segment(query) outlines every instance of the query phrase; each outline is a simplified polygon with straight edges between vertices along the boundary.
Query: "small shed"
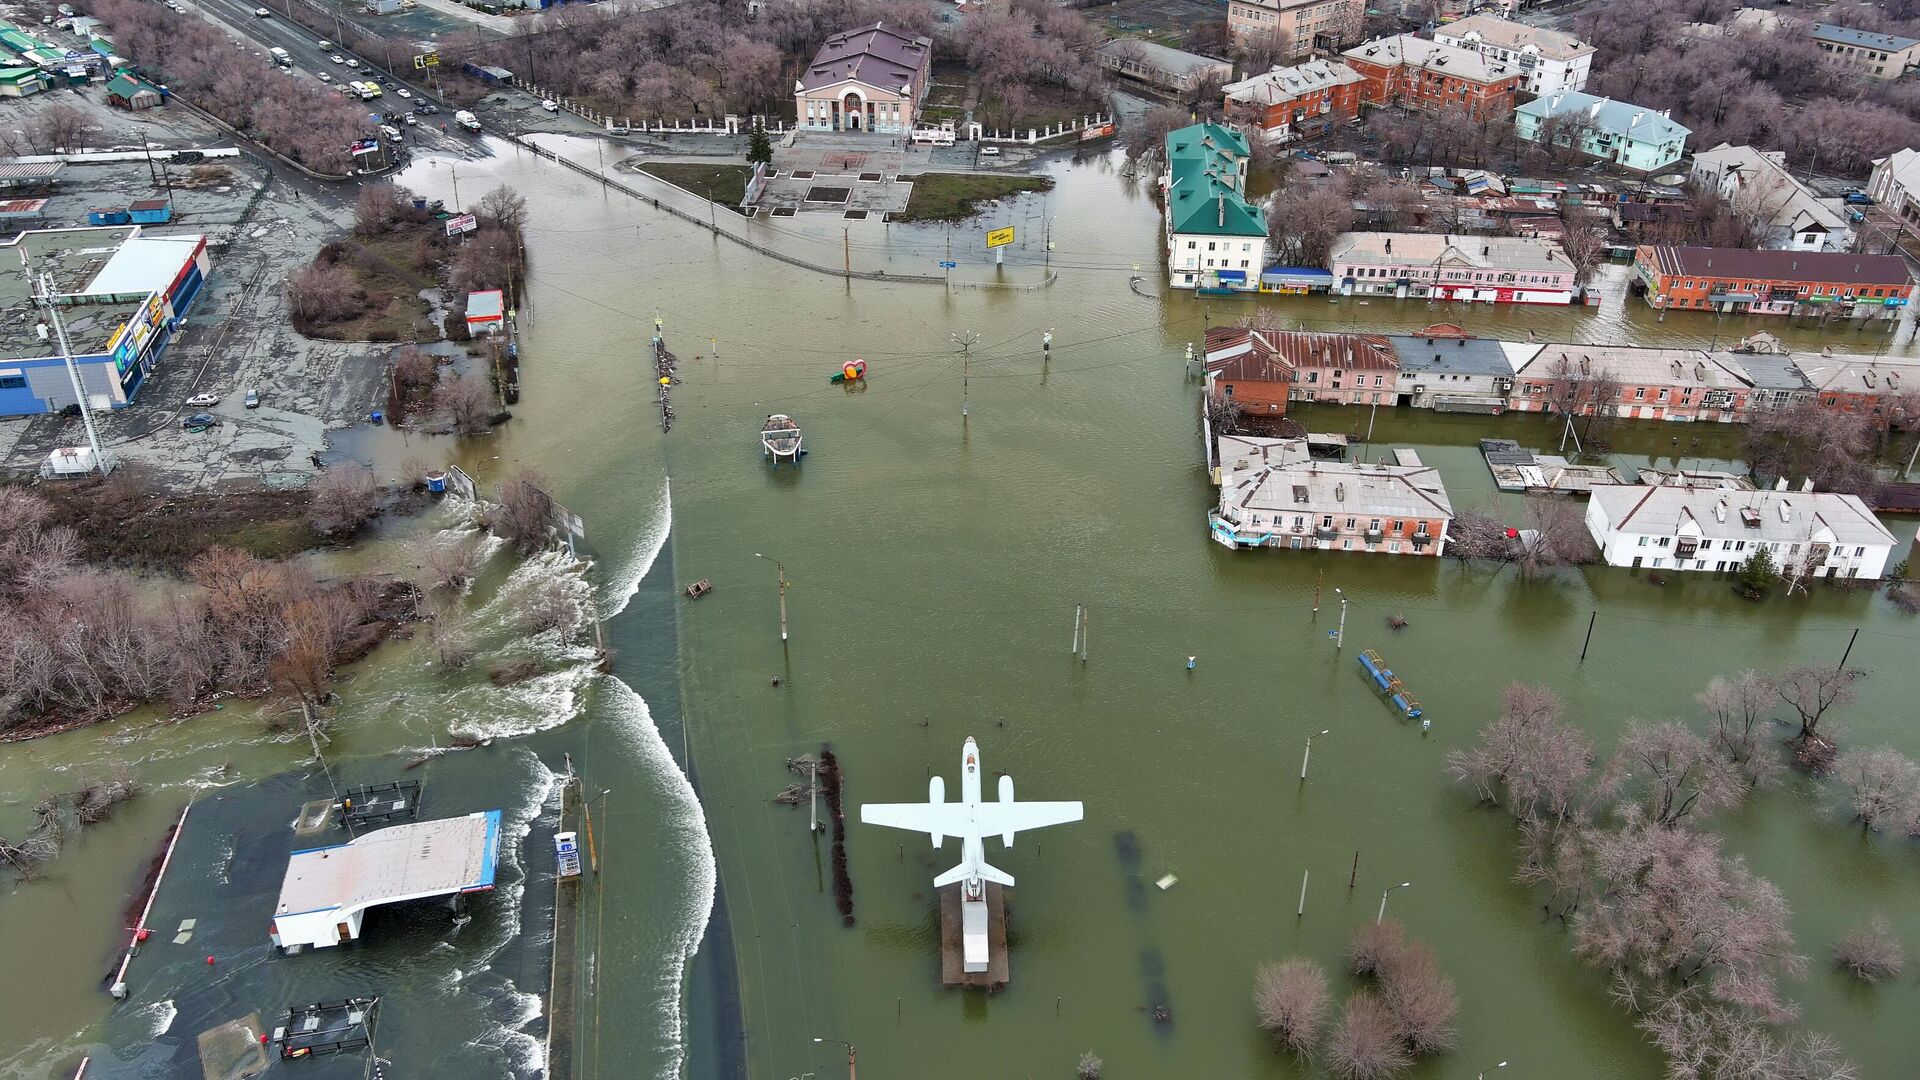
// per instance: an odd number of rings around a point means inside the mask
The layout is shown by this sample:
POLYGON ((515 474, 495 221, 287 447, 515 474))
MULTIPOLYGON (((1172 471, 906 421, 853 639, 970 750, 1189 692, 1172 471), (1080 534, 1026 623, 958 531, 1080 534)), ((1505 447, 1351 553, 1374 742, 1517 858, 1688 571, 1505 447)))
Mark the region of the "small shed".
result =
POLYGON ((87 220, 90 226, 109 226, 130 224, 132 219, 128 209, 124 207, 89 208, 87 220))
POLYGON ((0 222, 10 227, 17 227, 37 223, 44 218, 44 208, 49 200, 42 198, 18 198, 0 200, 0 222))
POLYGON ((130 203, 127 209, 131 222, 137 224, 162 224, 171 221, 171 208, 170 201, 164 198, 139 200, 130 203))
POLYGON ((123 72, 107 83, 106 89, 108 104, 134 111, 140 111, 162 105, 164 101, 164 93, 153 84, 129 72, 123 72))
POLYGON ((513 78, 513 73, 509 70, 495 66, 481 65, 468 62, 464 66, 466 72, 489 84, 494 84, 510 82, 513 78))
POLYGON ((504 295, 501 289, 468 293, 465 317, 469 334, 474 335, 483 332, 497 332, 504 320, 504 295))

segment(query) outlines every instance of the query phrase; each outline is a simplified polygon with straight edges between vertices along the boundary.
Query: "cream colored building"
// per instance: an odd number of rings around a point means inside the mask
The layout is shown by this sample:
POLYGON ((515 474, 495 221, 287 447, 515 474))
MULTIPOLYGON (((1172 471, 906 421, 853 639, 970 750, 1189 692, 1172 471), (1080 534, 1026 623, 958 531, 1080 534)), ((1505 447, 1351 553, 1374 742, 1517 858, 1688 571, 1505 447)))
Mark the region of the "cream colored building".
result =
POLYGON ((933 46, 929 38, 901 33, 877 23, 870 27, 835 35, 824 44, 795 86, 797 126, 803 130, 871 132, 904 136, 910 132, 929 84, 933 46))
POLYGON ((1306 58, 1317 53, 1332 54, 1360 39, 1366 0, 1230 0, 1228 20, 1230 31, 1237 44, 1244 46, 1256 45, 1275 39, 1286 47, 1279 61, 1291 62, 1306 58))

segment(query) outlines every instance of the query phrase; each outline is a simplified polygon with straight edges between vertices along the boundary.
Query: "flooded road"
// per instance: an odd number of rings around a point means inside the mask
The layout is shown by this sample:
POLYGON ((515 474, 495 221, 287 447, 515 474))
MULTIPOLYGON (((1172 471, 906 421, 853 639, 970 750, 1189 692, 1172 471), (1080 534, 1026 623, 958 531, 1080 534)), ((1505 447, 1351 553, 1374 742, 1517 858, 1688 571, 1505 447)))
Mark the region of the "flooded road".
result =
MULTIPOLYGON (((1659 1065, 1526 891, 1510 884, 1512 830, 1444 777, 1443 754, 1470 741, 1509 680, 1551 684, 1604 749, 1630 718, 1696 717, 1692 697, 1712 675, 1841 657, 1872 672, 1840 738, 1920 754, 1905 712, 1918 627, 1875 593, 1824 591, 1754 607, 1711 579, 1666 584, 1603 568, 1521 585, 1510 570, 1429 560, 1225 551, 1205 537, 1206 488, 1184 346, 1259 307, 1312 329, 1403 330, 1445 320, 1501 337, 1723 345, 1759 329, 1801 346, 1911 351, 1910 332, 1655 314, 1624 294, 1624 267, 1609 267, 1600 309, 1507 309, 1413 302, 1162 298, 1153 203, 1106 158, 1054 165, 1058 187, 973 222, 1049 232, 1054 242, 1011 254, 1006 276, 1047 288, 1001 289, 842 280, 777 262, 530 154, 500 145, 498 159, 459 166, 464 193, 511 182, 532 201, 523 401, 497 437, 459 446, 370 432, 351 446, 377 461, 453 453, 486 485, 522 463, 542 469, 586 527, 615 670, 605 679, 553 658, 560 676, 524 696, 432 672, 419 646, 387 647, 342 684, 342 758, 378 760, 462 730, 512 734, 549 769, 570 752, 604 802, 603 872, 583 921, 582 1075, 836 1075, 848 1039, 875 1076, 1063 1075, 1091 1048, 1119 1075, 1298 1076, 1255 1029, 1249 995, 1258 963, 1301 953, 1337 969, 1347 933, 1398 882, 1391 910, 1434 946, 1461 988, 1461 1048, 1412 1075, 1454 1077, 1502 1059, 1536 1076, 1646 1077, 1659 1065), (842 928, 806 812, 771 801, 792 780, 784 761, 830 742, 846 770, 847 803, 918 800, 970 734, 1027 799, 1083 799, 1087 817, 988 856, 1020 881, 1011 896, 1012 984, 992 998, 939 988, 931 878, 955 861, 955 848, 847 822, 856 926, 842 928), (1425 704, 1432 731, 1404 722, 1378 700, 1352 657, 1377 648, 1425 704), (647 343, 655 316, 682 362, 674 431, 659 433, 647 343), (768 468, 753 433, 776 410, 800 421, 810 454, 801 468, 768 468), (1329 641, 1335 585, 1351 599, 1344 656, 1329 641), (853 356, 870 364, 865 389, 829 385, 827 374, 853 356), (1075 606, 1091 613, 1088 662, 1067 655, 1075 606), (776 567, 785 566, 791 640, 780 642, 776 567), (1320 729, 1308 782, 1297 780, 1303 739, 1320 729), (716 588, 694 603, 677 589, 702 577, 716 588), (1293 914, 1303 872, 1311 875, 1304 918, 1293 914)), ((304 753, 235 709, 162 730, 125 723, 0 750, 0 834, 61 778, 127 760, 150 789, 65 856, 52 880, 0 894, 0 943, 47 976, 0 990, 0 1077, 39 1077, 141 1002, 114 1008, 93 983, 117 939, 124 890, 186 798, 204 785, 298 768, 304 753)), ((1874 911, 1920 942, 1920 881, 1906 845, 1850 828, 1832 790, 1798 781, 1715 824, 1785 894, 1814 973, 1789 991, 1874 1076, 1897 1075, 1916 1047, 1896 1020, 1920 1006, 1910 981, 1861 994, 1823 962, 1841 931, 1874 911)), ((1416 446, 1462 507, 1498 500, 1473 442, 1484 433, 1549 448, 1558 436, 1547 422, 1381 411, 1375 443, 1416 446)), ((1620 424, 1612 437, 1624 463, 1727 460, 1738 431, 1620 424)), ((481 1039, 502 1023, 479 1009, 451 1020, 442 1038, 481 1039)), ((451 197, 449 171, 423 162, 405 179, 431 197, 451 197)), ((954 233, 965 280, 992 281, 987 253, 954 233)), ((402 1064, 411 1076, 471 1075, 413 1051, 402 1064)), ((945 252, 945 230, 928 230, 899 265, 945 252)), ((1353 430, 1352 414, 1321 409, 1333 430, 1353 430)), ((444 979, 430 962, 394 980, 444 979)))

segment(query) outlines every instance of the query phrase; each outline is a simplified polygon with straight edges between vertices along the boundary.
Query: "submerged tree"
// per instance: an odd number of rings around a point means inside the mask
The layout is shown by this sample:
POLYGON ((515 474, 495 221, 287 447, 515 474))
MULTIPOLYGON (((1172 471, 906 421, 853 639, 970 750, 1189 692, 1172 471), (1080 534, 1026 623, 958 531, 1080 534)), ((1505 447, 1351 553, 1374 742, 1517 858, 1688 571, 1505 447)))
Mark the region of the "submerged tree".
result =
POLYGON ((1257 973, 1254 997, 1261 1026, 1270 1032, 1281 1045, 1303 1059, 1310 1057, 1324 1021, 1329 995, 1325 973, 1319 964, 1307 959, 1295 958, 1265 966, 1257 973))
POLYGON ((1904 966, 1904 949, 1886 916, 1876 914, 1849 930, 1834 947, 1834 957, 1838 966, 1864 981, 1871 982, 1898 977, 1904 966))
POLYGON ((1849 752, 1837 756, 1833 769, 1834 775, 1846 789, 1850 807, 1865 829, 1874 831, 1886 820, 1904 821, 1920 807, 1920 766, 1889 746, 1849 752))
POLYGON ((1473 784, 1484 802, 1504 802, 1511 814, 1522 820, 1537 817, 1564 820, 1570 817, 1593 765, 1594 748, 1583 732, 1563 721, 1561 701, 1549 688, 1515 683, 1503 689, 1500 716, 1483 730, 1475 747, 1448 754, 1448 771, 1456 780, 1473 784))
POLYGON ((1766 710, 1777 699, 1766 679, 1752 669, 1728 678, 1715 675, 1696 699, 1713 723, 1710 737, 1719 751, 1741 774, 1751 787, 1758 788, 1778 781, 1782 771, 1781 759, 1763 735, 1767 727, 1766 710))
POLYGON ((1329 1072, 1342 1080, 1383 1080, 1406 1070, 1412 1063, 1412 1057, 1405 1048, 1396 1021, 1385 1005, 1373 993, 1363 990, 1354 993, 1348 1000, 1345 1011, 1332 1033, 1327 1050, 1329 1072))

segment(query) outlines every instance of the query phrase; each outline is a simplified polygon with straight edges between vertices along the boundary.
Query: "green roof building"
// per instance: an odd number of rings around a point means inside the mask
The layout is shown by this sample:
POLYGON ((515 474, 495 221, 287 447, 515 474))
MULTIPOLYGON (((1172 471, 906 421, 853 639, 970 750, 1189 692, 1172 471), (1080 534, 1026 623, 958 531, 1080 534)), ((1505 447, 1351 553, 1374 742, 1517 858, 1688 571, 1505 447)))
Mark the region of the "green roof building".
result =
POLYGON ((48 89, 49 83, 48 76, 38 68, 28 67, 0 67, 0 97, 22 97, 48 89))
POLYGON ((1218 124, 1202 123, 1170 132, 1166 141, 1166 171, 1162 178, 1171 287, 1203 290, 1255 291, 1258 287, 1268 233, 1262 208, 1245 201, 1244 192, 1251 151, 1245 134, 1218 124))

